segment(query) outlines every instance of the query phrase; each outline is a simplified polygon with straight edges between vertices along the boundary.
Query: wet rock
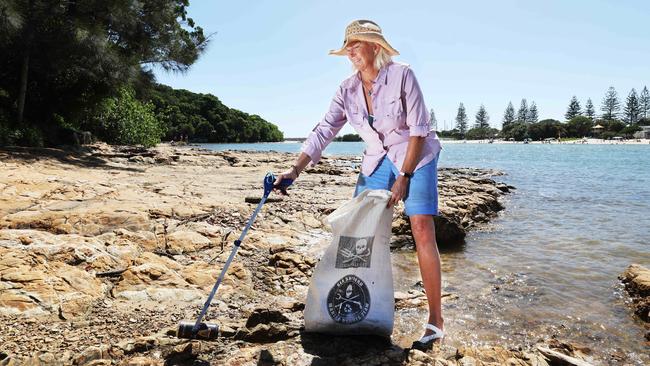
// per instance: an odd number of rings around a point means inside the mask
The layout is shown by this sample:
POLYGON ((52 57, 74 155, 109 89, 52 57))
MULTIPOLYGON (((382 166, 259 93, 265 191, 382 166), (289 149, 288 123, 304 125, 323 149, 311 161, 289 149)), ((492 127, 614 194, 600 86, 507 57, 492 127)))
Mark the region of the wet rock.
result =
POLYGON ((459 364, 464 365, 478 365, 482 364, 509 365, 519 365, 523 366, 528 365, 523 359, 523 355, 518 351, 513 351, 505 349, 501 347, 486 347, 480 348, 460 347, 458 351, 459 364))
POLYGON ((592 364, 580 359, 562 353, 545 347, 538 346, 537 350, 545 356, 549 360, 552 365, 559 364, 564 365, 587 366, 592 366, 592 364))
POLYGON ((637 264, 631 264, 620 277, 621 281, 624 283, 625 287, 631 298, 635 314, 646 322, 650 322, 650 269, 637 264))

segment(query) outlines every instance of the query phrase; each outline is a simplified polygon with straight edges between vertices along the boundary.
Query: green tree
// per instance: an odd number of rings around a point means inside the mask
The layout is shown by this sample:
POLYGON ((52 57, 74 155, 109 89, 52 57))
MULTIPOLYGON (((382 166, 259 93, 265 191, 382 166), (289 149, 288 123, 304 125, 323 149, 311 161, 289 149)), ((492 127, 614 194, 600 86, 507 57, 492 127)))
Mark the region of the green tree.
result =
POLYGON ((611 132, 616 134, 618 133, 626 127, 626 125, 624 122, 617 120, 599 120, 598 123, 605 127, 605 131, 607 132, 611 132))
POLYGON ((648 118, 650 114, 650 93, 645 85, 640 95, 639 101, 640 109, 640 115, 641 113, 643 119, 648 119, 648 118))
POLYGON ((489 127, 475 127, 469 130, 468 130, 465 137, 469 140, 473 140, 490 139, 496 136, 499 132, 497 129, 489 127))
POLYGON ((164 138, 168 140, 178 140, 182 134, 190 140, 198 142, 248 142, 279 141, 283 140, 283 134, 276 126, 257 115, 251 115, 235 109, 227 108, 215 95, 194 93, 186 90, 176 90, 168 86, 157 84, 152 87, 146 98, 154 104, 156 114, 166 128, 166 134, 164 138))
POLYGON ((363 139, 357 134, 345 134, 345 135, 337 137, 336 137, 335 141, 348 142, 356 142, 363 141, 363 139))
POLYGON ((589 117, 583 116, 576 116, 567 122, 566 127, 567 137, 585 137, 590 135, 593 125, 593 121, 589 117))
POLYGON ((502 130, 508 130, 510 127, 515 121, 515 113, 514 108, 511 101, 510 101, 504 113, 502 123, 502 130))
POLYGON ((63 121, 66 126, 78 126, 107 98, 118 94, 121 87, 144 85, 153 77, 148 68, 157 65, 167 70, 184 71, 197 59, 208 42, 202 31, 187 15, 188 0, 143 0, 136 2, 105 0, 74 1, 14 0, 3 6, 0 18, 0 89, 7 91, 12 115, 18 123, 32 124, 46 131, 52 137, 61 126, 57 121, 63 121))
POLYGON ((633 87, 628 95, 624 109, 624 115, 625 119, 628 124, 635 124, 638 122, 641 112, 641 108, 637 94, 635 89, 633 87))
POLYGON ((464 136, 467 131, 467 127, 468 119, 466 112, 466 110, 462 102, 459 105, 457 114, 456 119, 456 127, 458 131, 461 136, 464 136))
POLYGON ((547 119, 533 124, 529 124, 528 129, 528 133, 530 137, 534 140, 542 140, 546 138, 557 138, 562 136, 566 134, 565 126, 559 121, 552 119, 547 119))
POLYGON ((475 123, 474 128, 485 128, 489 127, 489 116, 483 104, 482 104, 476 114, 475 119, 475 123))
POLYGON ((530 106, 528 112, 526 121, 530 123, 534 123, 538 122, 539 115, 537 107, 535 102, 533 101, 530 106))
POLYGON ((525 98, 521 100, 520 107, 517 114, 517 121, 526 123, 527 122, 528 112, 528 108, 526 99, 525 98))
POLYGON ((616 91, 614 87, 610 86, 602 102, 601 110, 603 113, 602 118, 606 120, 615 120, 620 110, 620 102, 616 91))
POLYGON ((95 131, 98 136, 108 143, 117 144, 136 145, 140 144, 148 147, 153 146, 160 142, 160 138, 164 133, 154 113, 152 104, 144 104, 135 99, 133 91, 125 88, 120 91, 118 97, 106 99, 96 118, 98 127, 95 131))
POLYGON ((594 120, 596 115, 595 114, 594 106, 590 98, 589 98, 586 103, 585 108, 585 116, 592 120, 593 121, 594 120))
POLYGON ((512 138, 517 141, 521 141, 529 137, 528 132, 528 125, 523 122, 514 122, 507 131, 503 130, 503 137, 507 139, 512 138))
POLYGON ((632 138, 634 134, 638 131, 640 131, 643 129, 637 124, 631 124, 627 126, 626 126, 621 130, 619 131, 624 137, 628 138, 632 138))
POLYGON ((435 131, 437 130, 437 121, 433 108, 431 108, 430 111, 430 130, 435 131))
POLYGON ((570 120, 577 116, 581 115, 581 108, 578 100, 576 96, 574 95, 571 99, 570 103, 566 112, 565 115, 566 120, 570 120))

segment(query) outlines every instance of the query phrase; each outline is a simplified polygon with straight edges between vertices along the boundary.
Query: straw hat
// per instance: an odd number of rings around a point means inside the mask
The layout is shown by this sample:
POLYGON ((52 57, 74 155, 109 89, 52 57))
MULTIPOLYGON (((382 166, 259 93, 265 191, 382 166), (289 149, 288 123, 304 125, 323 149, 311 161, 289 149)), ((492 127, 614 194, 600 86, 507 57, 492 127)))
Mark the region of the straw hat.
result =
POLYGON ((383 47, 387 51, 390 56, 394 56, 399 55, 399 52, 392 47, 385 39, 382 34, 381 28, 374 22, 369 20, 355 20, 346 27, 344 43, 342 47, 338 50, 332 50, 328 53, 331 55, 346 55, 346 51, 345 49, 348 43, 354 41, 364 41, 376 43, 383 47))

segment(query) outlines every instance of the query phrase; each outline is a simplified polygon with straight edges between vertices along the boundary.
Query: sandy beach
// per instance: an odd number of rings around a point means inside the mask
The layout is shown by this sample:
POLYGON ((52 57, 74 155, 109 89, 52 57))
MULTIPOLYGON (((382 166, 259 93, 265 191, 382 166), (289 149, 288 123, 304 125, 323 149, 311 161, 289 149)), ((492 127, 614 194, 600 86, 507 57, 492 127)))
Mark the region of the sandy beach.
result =
MULTIPOLYGON (((522 365, 588 364, 589 350, 559 339, 543 338, 515 349, 495 345, 488 347, 457 347, 444 343, 427 352, 410 349, 410 342, 419 337, 421 330, 396 326, 391 342, 370 337, 336 337, 303 333, 302 312, 310 276, 329 237, 322 219, 351 196, 356 179, 359 158, 325 158, 320 164, 305 171, 287 197, 272 195, 251 229, 211 307, 206 320, 221 324, 220 337, 217 341, 189 341, 174 337, 178 321, 195 319, 231 248, 262 194, 262 181, 265 173, 283 171, 296 156, 289 153, 214 151, 164 145, 149 149, 98 145, 84 147, 77 151, 17 148, 0 150, 0 322, 0 365, 166 365, 170 364, 257 365, 427 365, 501 364, 522 365)), ((504 208, 501 198, 516 188, 498 182, 499 172, 474 169, 440 169, 440 216, 435 220, 440 246, 459 245, 468 231, 484 226, 504 208)), ((426 318, 426 297, 416 278, 397 276, 394 281, 407 284, 408 290, 395 292, 397 319, 412 314, 426 318)), ((403 253, 413 252, 408 222, 399 206, 394 213, 392 251, 403 253)), ((443 293, 443 307, 452 305, 461 293, 443 293)))

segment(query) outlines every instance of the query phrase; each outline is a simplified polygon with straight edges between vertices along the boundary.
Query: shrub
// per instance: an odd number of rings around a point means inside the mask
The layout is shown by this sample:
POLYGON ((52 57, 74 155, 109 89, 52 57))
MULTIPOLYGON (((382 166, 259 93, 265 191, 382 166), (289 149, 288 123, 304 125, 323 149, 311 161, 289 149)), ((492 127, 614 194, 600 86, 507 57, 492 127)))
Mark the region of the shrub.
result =
POLYGON ((14 145, 21 146, 44 147, 44 140, 42 132, 38 129, 33 127, 13 128, 7 125, 0 124, 0 146, 12 146, 14 145))
POLYGON ((357 134, 346 134, 342 136, 336 137, 335 141, 348 142, 352 142, 363 141, 361 137, 357 134))
POLYGON ((138 145, 143 145, 147 147, 151 147, 160 142, 160 139, 164 132, 153 111, 153 106, 148 103, 144 104, 135 99, 134 92, 126 88, 122 88, 117 97, 106 99, 95 118, 99 127, 96 133, 101 139, 111 144, 138 145))
POLYGON ((605 131, 599 135, 600 138, 604 140, 610 140, 614 137, 618 135, 617 133, 609 131, 605 131))
POLYGON ((630 124, 622 129, 619 133, 625 137, 628 138, 632 138, 635 132, 640 131, 643 129, 637 124, 630 124))
POLYGON ((584 137, 590 135, 593 127, 593 122, 590 118, 583 116, 576 116, 567 122, 566 129, 569 137, 584 137))
POLYGON ((529 137, 528 132, 528 124, 521 122, 516 122, 507 126, 502 132, 502 137, 507 139, 512 138, 517 141, 523 141, 524 139, 529 137))
POLYGON ((528 125, 528 133, 530 137, 534 140, 541 140, 547 138, 557 138, 565 134, 565 126, 559 121, 552 119, 546 119, 539 122, 528 125))
POLYGON ((469 140, 488 139, 495 137, 499 131, 493 128, 487 127, 477 127, 471 129, 466 132, 465 138, 469 140))

